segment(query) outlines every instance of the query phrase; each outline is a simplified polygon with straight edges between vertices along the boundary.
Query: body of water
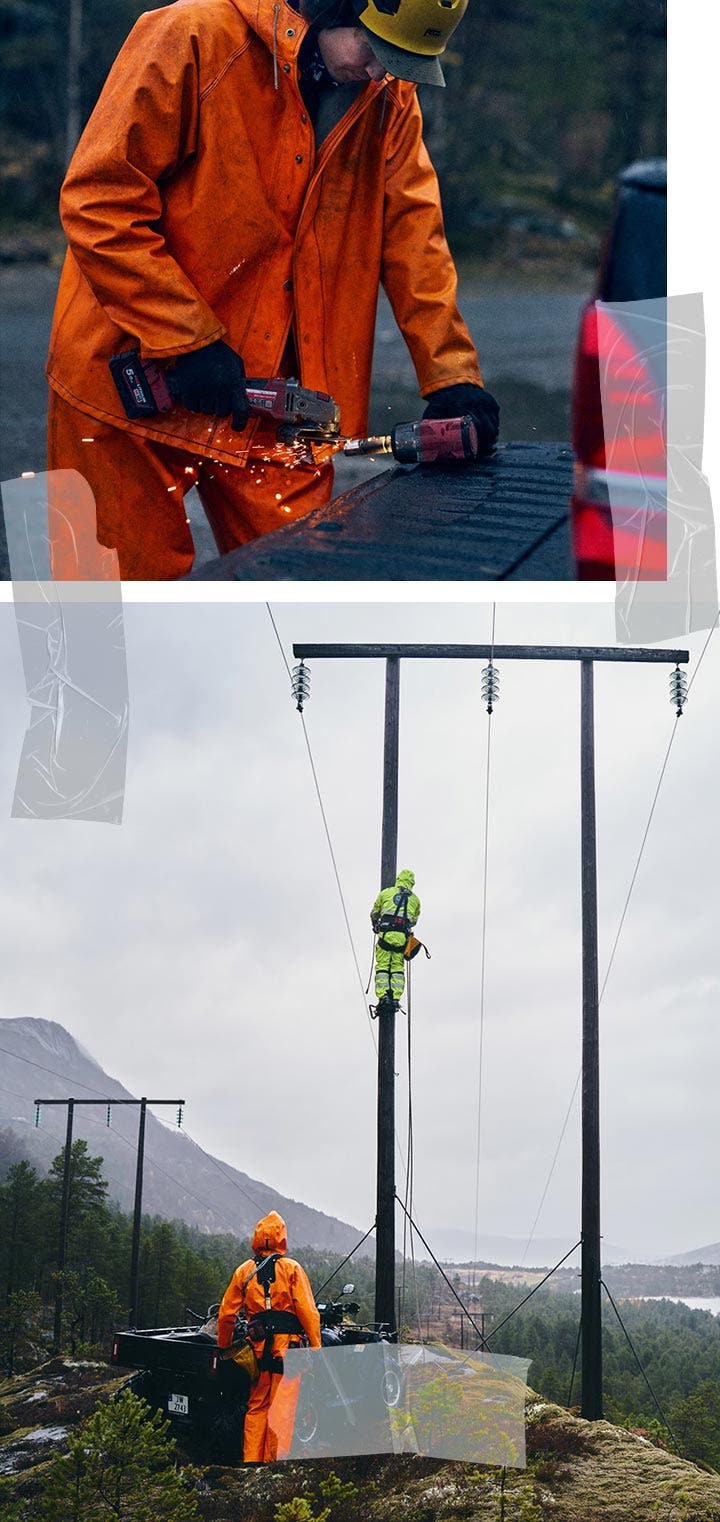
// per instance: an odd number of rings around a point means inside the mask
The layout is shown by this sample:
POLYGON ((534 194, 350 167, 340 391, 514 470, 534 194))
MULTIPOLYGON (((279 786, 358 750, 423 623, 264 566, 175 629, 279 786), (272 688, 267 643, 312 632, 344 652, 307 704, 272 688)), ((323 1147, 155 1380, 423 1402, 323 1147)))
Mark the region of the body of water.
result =
POLYGON ((710 1311, 714 1315, 720 1315, 720 1297, 684 1297, 672 1295, 655 1296, 640 1296, 636 1298, 649 1301, 657 1301, 663 1299, 671 1300, 675 1303, 682 1303, 693 1309, 710 1311))

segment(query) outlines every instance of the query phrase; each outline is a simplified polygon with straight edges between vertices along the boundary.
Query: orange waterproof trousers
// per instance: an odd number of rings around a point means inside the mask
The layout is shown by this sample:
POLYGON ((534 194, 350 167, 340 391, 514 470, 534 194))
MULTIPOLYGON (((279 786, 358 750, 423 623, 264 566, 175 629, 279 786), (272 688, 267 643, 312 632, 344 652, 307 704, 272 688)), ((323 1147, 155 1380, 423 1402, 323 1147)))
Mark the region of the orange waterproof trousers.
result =
POLYGON ((300 1378, 289 1379, 282 1375, 262 1372, 251 1389, 244 1426, 243 1462, 269 1463, 288 1456, 292 1444, 294 1421, 300 1387, 300 1378))
MULTIPOLYGON (((48 420, 48 470, 77 470, 87 481, 95 497, 98 543, 117 550, 122 580, 164 580, 181 578, 191 570, 195 553, 184 502, 184 492, 196 486, 220 553, 225 553, 306 514, 330 500, 333 472, 329 461, 312 467, 264 461, 262 445, 253 450, 247 467, 227 466, 176 447, 150 441, 141 435, 106 424, 78 411, 51 389, 48 420)), ((49 482, 52 572, 55 580, 93 579, 96 571, 83 565, 79 548, 87 537, 87 524, 72 521, 65 485, 61 504, 53 501, 52 475, 49 482)), ((79 496, 76 512, 87 515, 87 502, 79 496)))

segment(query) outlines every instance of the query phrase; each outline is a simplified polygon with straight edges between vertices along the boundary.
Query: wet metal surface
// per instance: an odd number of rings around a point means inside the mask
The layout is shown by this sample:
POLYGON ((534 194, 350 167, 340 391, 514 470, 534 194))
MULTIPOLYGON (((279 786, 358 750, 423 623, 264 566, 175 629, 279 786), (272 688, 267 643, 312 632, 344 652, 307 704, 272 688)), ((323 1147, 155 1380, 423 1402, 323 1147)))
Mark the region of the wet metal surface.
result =
POLYGON ((572 477, 572 453, 565 443, 517 443, 501 445, 489 461, 472 466, 412 468, 396 467, 377 476, 304 519, 207 564, 189 580, 448 580, 471 581, 496 579, 567 580, 572 577, 568 514, 572 477))

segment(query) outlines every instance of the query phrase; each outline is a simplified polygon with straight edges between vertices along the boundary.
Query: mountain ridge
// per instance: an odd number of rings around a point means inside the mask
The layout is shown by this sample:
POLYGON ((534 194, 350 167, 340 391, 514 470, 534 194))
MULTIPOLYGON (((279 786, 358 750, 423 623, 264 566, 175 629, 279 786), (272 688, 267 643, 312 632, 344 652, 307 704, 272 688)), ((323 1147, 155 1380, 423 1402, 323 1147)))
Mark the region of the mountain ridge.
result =
MULTIPOLYGON (((207 1153, 182 1130, 171 1130, 147 1108, 143 1213, 183 1221, 208 1233, 232 1232, 241 1239, 250 1236, 259 1217, 274 1208, 285 1218, 292 1246, 348 1253, 363 1233, 352 1225, 283 1195, 280 1191, 207 1153)), ((56 1106, 40 1107, 39 1126, 32 1121, 36 1099, 55 1100, 96 1098, 109 1101, 135 1098, 120 1081, 108 1074, 60 1022, 26 1016, 2 1018, 0 1026, 3 1078, 0 1093, 0 1162, 5 1168, 22 1156, 44 1174, 65 1141, 66 1109, 56 1106), (57 1107, 63 1119, 58 1126, 51 1117, 57 1107), (19 1102, 25 1104, 27 1114, 18 1114, 19 1102)), ((111 1111, 109 1127, 101 1107, 78 1105, 74 1110, 73 1139, 84 1139, 93 1155, 102 1155, 109 1197, 127 1212, 133 1208, 137 1143, 137 1112, 127 1105, 111 1111)))

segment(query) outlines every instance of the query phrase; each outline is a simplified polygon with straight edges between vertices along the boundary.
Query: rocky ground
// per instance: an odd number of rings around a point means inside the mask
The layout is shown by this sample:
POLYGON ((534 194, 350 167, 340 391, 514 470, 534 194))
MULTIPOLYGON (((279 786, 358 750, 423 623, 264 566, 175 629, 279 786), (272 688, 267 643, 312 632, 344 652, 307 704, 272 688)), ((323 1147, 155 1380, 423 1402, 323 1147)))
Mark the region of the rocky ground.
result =
MULTIPOLYGON (((601 1422, 590 1424, 529 1393, 527 1412, 527 1469, 518 1471, 402 1456, 338 1459, 245 1469, 214 1465, 202 1469, 197 1496, 203 1522, 274 1522, 278 1504, 302 1497, 309 1503, 308 1519, 330 1506, 328 1522, 720 1522, 720 1475, 694 1466, 657 1447, 641 1435, 601 1422)), ((0 1383, 0 1515, 11 1502, 36 1497, 52 1453, 62 1451, 69 1431, 124 1383, 107 1364, 91 1361, 55 1359, 0 1383)))

